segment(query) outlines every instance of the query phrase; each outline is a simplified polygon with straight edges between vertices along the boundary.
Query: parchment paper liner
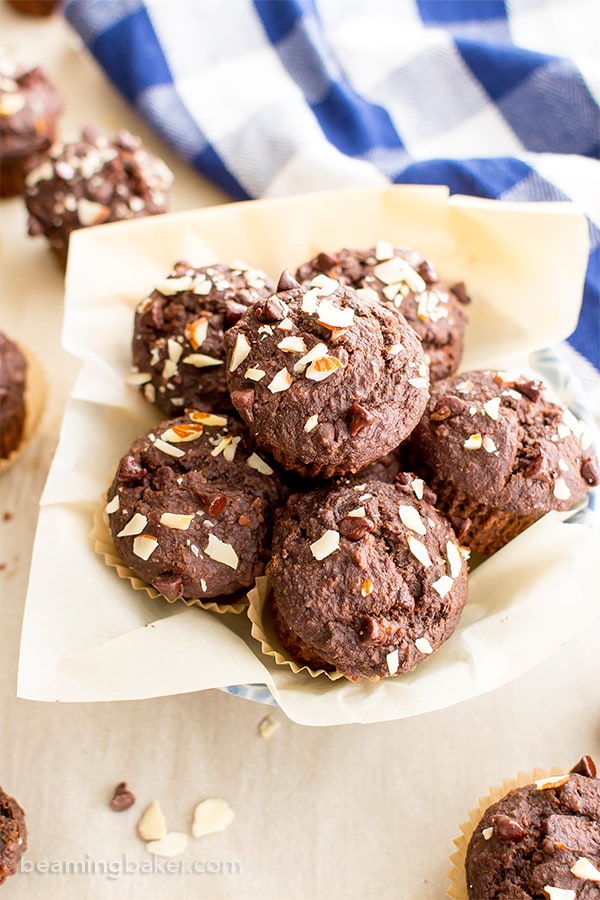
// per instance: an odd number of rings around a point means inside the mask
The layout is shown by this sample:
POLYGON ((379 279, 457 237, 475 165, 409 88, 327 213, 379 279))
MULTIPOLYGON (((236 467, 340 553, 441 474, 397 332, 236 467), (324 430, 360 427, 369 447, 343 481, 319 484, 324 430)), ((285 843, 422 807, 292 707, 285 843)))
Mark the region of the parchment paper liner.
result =
POLYGON ((26 378, 24 398, 25 404, 25 417, 23 433, 19 445, 5 458, 0 459, 0 474, 8 469, 22 454, 39 431, 46 406, 48 390, 47 379, 40 363, 36 356, 25 346, 11 338, 24 356, 26 363, 26 378))
POLYGON ((515 778, 504 780, 501 786, 491 787, 488 795, 478 799, 478 805, 469 811, 467 821, 460 825, 461 835, 453 840, 457 850, 449 857, 453 867, 446 874, 451 883, 446 892, 446 896, 458 900, 468 900, 465 870, 465 861, 468 844, 473 833, 486 810, 513 789, 530 784, 540 779, 564 774, 562 770, 556 767, 547 770, 536 768, 530 773, 518 772, 515 778))
MULTIPOLYGON (((251 622, 251 634, 261 645, 262 652, 266 655, 272 657, 277 665, 289 667, 296 674, 306 671, 313 679, 323 675, 333 682, 343 678, 352 683, 354 681, 339 671, 329 672, 323 669, 313 669, 306 665, 301 665, 291 658, 279 640, 274 629, 267 602, 270 592, 270 586, 268 577, 264 576, 256 579, 255 587, 248 592, 249 605, 247 609, 247 614, 251 622)), ((381 680, 380 676, 365 677, 363 681, 376 682, 381 680)))
POLYGON ((248 604, 245 594, 235 602, 218 603, 213 600, 187 599, 175 600, 165 597, 154 587, 142 579, 130 568, 123 561, 117 553, 106 519, 105 510, 105 502, 103 499, 101 505, 95 510, 93 520, 93 527, 90 534, 96 553, 103 557, 107 566, 114 568, 119 577, 129 581, 133 589, 145 591, 152 600, 159 597, 170 604, 180 602, 187 606, 197 606, 203 609, 222 614, 228 613, 239 614, 245 610, 248 604))

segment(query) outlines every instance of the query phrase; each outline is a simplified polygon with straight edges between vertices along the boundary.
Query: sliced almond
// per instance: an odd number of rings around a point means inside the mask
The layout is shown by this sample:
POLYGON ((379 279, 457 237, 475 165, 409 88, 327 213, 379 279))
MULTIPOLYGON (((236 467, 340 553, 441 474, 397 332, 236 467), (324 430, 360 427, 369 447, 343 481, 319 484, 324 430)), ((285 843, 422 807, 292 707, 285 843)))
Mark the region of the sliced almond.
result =
POLYGON ((423 637, 416 639, 415 644, 416 648, 422 653, 428 655, 432 653, 433 649, 429 641, 426 637, 423 637))
POLYGON ((251 350, 251 346, 246 336, 241 332, 237 334, 230 361, 229 370, 231 372, 235 371, 247 357, 251 350))
POLYGON ((399 513, 402 523, 409 529, 422 536, 426 534, 426 528, 417 510, 413 506, 409 505, 399 504, 399 513))
POLYGON ((304 427, 304 431, 308 433, 312 431, 317 426, 318 422, 318 414, 314 414, 307 418, 304 427))
POLYGON ((195 807, 192 828, 192 833, 193 837, 198 838, 210 834, 223 831, 232 824, 235 818, 234 812, 227 802, 221 798, 207 798, 195 807))
POLYGON ((191 276, 179 276, 181 277, 166 278, 156 282, 154 286, 157 291, 166 296, 171 296, 181 292, 189 290, 192 286, 193 280, 191 276))
POLYGON ((208 540, 208 543, 204 551, 210 558, 227 566, 233 569, 237 569, 239 561, 238 555, 232 545, 223 541, 210 532, 208 540))
POLYGON ((257 730, 260 737, 268 740, 280 727, 280 722, 271 715, 266 715, 259 723, 257 730))
POLYGON ((560 477, 555 480, 553 488, 553 492, 554 496, 558 499, 564 500, 568 500, 571 496, 571 492, 564 478, 560 477))
POLYGON ((294 372, 302 372, 306 368, 308 364, 327 356, 328 352, 327 346, 323 343, 317 343, 299 360, 294 365, 294 372))
POLYGON ((273 474, 274 470, 260 457, 256 453, 252 453, 245 462, 250 467, 265 475, 269 476, 273 474))
POLYGON ((451 589, 454 583, 454 579, 447 575, 442 575, 439 579, 432 583, 432 588, 438 593, 441 598, 445 597, 451 589))
POLYGON ((561 775, 548 777, 537 780, 534 783, 537 790, 546 790, 560 787, 566 784, 569 779, 569 772, 561 775))
POLYGON ((111 212, 108 206, 92 201, 90 201, 85 198, 80 198, 77 203, 77 218, 82 226, 92 226, 105 222, 111 212))
POLYGON ((386 655, 386 662, 389 674, 391 676, 395 675, 398 671, 399 667, 399 652, 397 648, 392 651, 386 655))
POLYGON ((182 458, 186 452, 177 447, 173 447, 172 445, 161 438, 157 438, 154 442, 154 447, 158 450, 168 455, 177 458, 182 458))
POLYGON ((361 586, 361 593, 363 597, 369 596, 373 590, 373 583, 370 578, 366 578, 363 582, 361 586))
POLYGON ((453 541, 447 541, 446 546, 446 554, 448 561, 451 578, 457 578, 460 574, 462 570, 463 560, 459 547, 453 541))
POLYGON ((189 412, 189 417, 191 421, 200 423, 205 426, 210 427, 219 427, 227 425, 227 418, 224 416, 197 410, 189 412))
POLYGON ((485 828, 484 828, 481 833, 483 837, 486 841, 491 839, 493 835, 494 830, 492 826, 489 827, 485 828))
POLYGON ((423 543, 411 535, 408 535, 407 540, 409 549, 413 556, 427 568, 432 565, 432 563, 427 549, 423 543))
POLYGON ((163 858, 171 858, 181 854, 186 850, 188 843, 188 834, 180 832, 168 832, 163 839, 149 841, 146 846, 148 853, 163 858))
POLYGON ((277 345, 278 348, 284 352, 288 352, 305 353, 307 348, 303 338, 299 336, 289 336, 282 339, 277 345))
POLYGON ((121 530, 121 531, 117 533, 117 537, 123 537, 141 534, 144 530, 148 522, 148 520, 146 516, 140 513, 135 513, 133 516, 121 530))
POLYGON ((321 381, 328 377, 338 370, 344 367, 337 357, 329 356, 325 356, 316 360, 309 365, 304 374, 309 379, 315 381, 321 381))
POLYGON ((257 382, 261 380, 265 377, 266 373, 265 371, 259 368, 250 367, 246 370, 245 377, 253 381, 257 382))
POLYGON ((163 440, 172 443, 187 442, 195 440, 201 437, 203 433, 203 426, 199 424, 187 423, 183 423, 171 427, 163 432, 161 436, 163 440))
POLYGON ((499 416, 499 410, 501 403, 501 398, 498 396, 486 401, 483 405, 483 410, 489 417, 495 421, 497 421, 499 416))
POLYGON ((585 857, 579 857, 571 867, 570 870, 573 875, 578 878, 598 882, 600 882, 600 871, 594 866, 590 860, 585 857))
POLYGON ((324 300, 318 305, 318 323, 329 329, 345 329, 352 326, 354 318, 354 311, 351 307, 340 308, 330 301, 324 300))
POLYGON ((202 317, 192 322, 185 325, 185 334, 193 349, 196 350, 203 344, 206 339, 208 330, 208 318, 202 317))
POLYGON ((378 240, 375 249, 375 258, 379 261, 384 261, 394 257, 394 248, 391 242, 383 240, 378 240))
POLYGON ((424 493, 424 482, 421 478, 416 478, 411 481, 411 487, 417 499, 423 499, 424 493))
POLYGON ((6 93, 2 92, 0 95, 0 117, 10 117, 16 114, 25 108, 26 103, 25 98, 22 93, 6 93))
POLYGON ((199 368, 218 366, 225 364, 223 360, 205 354, 197 353, 193 353, 185 356, 182 360, 183 363, 199 368))
POLYGON ((318 289, 319 296, 329 296, 340 286, 338 281, 322 273, 320 273, 311 280, 311 287, 318 289))
POLYGON ((148 560, 158 546, 158 541, 154 536, 142 534, 134 538, 132 549, 134 554, 144 561, 148 560))
POLYGON ((465 449, 472 450, 476 450, 481 449, 483 441, 482 434, 476 433, 471 435, 464 441, 463 446, 465 449))
POLYGON ((163 513, 160 518, 160 523, 164 526, 178 530, 188 530, 190 525, 194 518, 194 514, 184 515, 185 514, 163 513))
POLYGON ((113 497, 105 506, 105 510, 107 514, 111 514, 117 511, 120 507, 120 496, 117 492, 113 497))
POLYGON ((482 446, 485 451, 489 453, 494 453, 497 449, 495 443, 492 438, 488 435, 483 435, 482 440, 482 446))
POLYGON ((346 513, 346 516, 353 517, 362 518, 366 516, 366 511, 364 505, 354 509, 346 513))
POLYGON ((267 387, 271 393, 278 393, 289 389, 292 383, 292 377, 289 371, 284 367, 276 373, 267 387))
POLYGON ((167 833, 166 823, 164 815, 160 806, 157 801, 152 801, 144 811, 137 825, 137 832, 140 838, 145 841, 156 841, 164 839, 167 833))
POLYGON ((321 537, 310 545, 311 552, 315 559, 321 560, 327 557, 337 550, 339 546, 340 538, 339 532, 332 530, 326 530, 321 537))
POLYGON ((576 900, 576 892, 570 889, 566 889, 554 886, 546 885, 543 889, 549 900, 576 900))

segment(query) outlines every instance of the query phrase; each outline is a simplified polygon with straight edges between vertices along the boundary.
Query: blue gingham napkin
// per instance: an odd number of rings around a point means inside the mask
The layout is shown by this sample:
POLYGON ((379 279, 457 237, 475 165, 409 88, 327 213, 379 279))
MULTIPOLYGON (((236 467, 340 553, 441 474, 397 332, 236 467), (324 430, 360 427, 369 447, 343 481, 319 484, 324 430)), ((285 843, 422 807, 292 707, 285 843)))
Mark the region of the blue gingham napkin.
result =
POLYGON ((451 191, 504 200, 576 200, 587 213, 592 247, 578 329, 559 349, 600 409, 600 70, 598 51, 600 12, 596 0, 67 0, 63 13, 120 91, 182 158, 236 199, 284 195, 329 188, 397 183, 439 183, 449 185, 451 191))

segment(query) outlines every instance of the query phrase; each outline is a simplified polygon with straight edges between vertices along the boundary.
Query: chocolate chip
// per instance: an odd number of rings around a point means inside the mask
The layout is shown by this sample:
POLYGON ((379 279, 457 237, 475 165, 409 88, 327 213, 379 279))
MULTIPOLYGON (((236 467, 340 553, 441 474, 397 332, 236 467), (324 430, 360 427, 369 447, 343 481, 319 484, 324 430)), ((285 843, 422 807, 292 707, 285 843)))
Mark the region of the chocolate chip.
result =
POLYGON ((175 600, 180 599, 183 595, 183 582, 181 576, 170 574, 158 577, 152 581, 153 586, 166 598, 170 600, 175 600))
POLYGON ((515 820, 505 815, 498 815, 491 818, 496 836, 501 843, 517 843, 523 840, 526 836, 526 830, 515 820))
POLYGON ((127 484, 131 484, 141 480, 147 473, 147 471, 133 456, 129 455, 123 458, 120 464, 117 479, 126 483, 127 484))
POLYGON ((465 401, 455 396, 444 396, 438 399, 430 417, 432 421, 443 421, 460 415, 466 407, 465 401))
POLYGON ((552 476, 547 459, 541 452, 527 465, 523 473, 528 478, 544 482, 549 482, 552 480, 552 476))
POLYGON ((423 260, 417 268, 417 272, 427 284, 432 284, 438 281, 437 273, 432 263, 428 260, 423 260))
POLYGON ((596 766, 590 755, 584 755, 570 770, 571 773, 582 775, 586 777, 595 778, 597 773, 596 766))
POLYGON ((458 540, 461 540, 472 525, 472 520, 467 517, 459 517, 457 516, 449 515, 447 516, 458 540))
POLYGON ((232 391, 230 396, 233 405, 237 410, 245 421, 249 423, 254 421, 254 414, 253 410, 254 398, 254 391, 251 389, 241 389, 243 390, 232 391))
POLYGON ((324 273, 328 272, 337 265, 337 259, 334 257, 324 252, 320 252, 313 262, 313 267, 319 272, 324 273))
POLYGON ((350 516, 346 516, 339 522, 339 531, 342 536, 352 541, 357 541, 373 530, 375 527, 373 520, 367 517, 350 516))
POLYGON ((210 493, 197 490, 195 493, 208 514, 215 517, 221 514, 227 504, 227 498, 225 495, 217 493, 210 493))
POLYGON ((256 303, 253 308, 254 315, 258 321, 265 323, 272 323, 280 321, 286 316, 286 307, 283 302, 276 297, 272 296, 263 301, 256 303))
POLYGON ((361 641, 377 644, 387 644, 402 630, 399 624, 383 617, 377 618, 370 616, 364 616, 361 622, 359 637, 361 641))
POLYGON ((600 469, 598 465, 598 461, 594 458, 589 458, 584 460, 581 467, 581 476, 589 485, 593 487, 600 484, 600 469))
POLYGON ((351 436, 355 436, 364 428, 372 424, 375 420, 375 416, 368 410, 358 402, 353 402, 348 413, 348 430, 351 436))
POLYGON ((462 281, 455 284, 450 288, 451 292, 455 295, 456 299, 462 304, 469 304, 471 301, 471 297, 467 292, 465 284, 462 281))
POLYGON ((129 790, 128 790, 125 782, 120 782, 116 787, 112 798, 109 805, 112 810, 117 811, 123 811, 131 807, 135 802, 135 795, 129 790))
POLYGON ((283 270, 280 276, 278 284, 276 289, 278 293, 296 288, 300 286, 298 281, 294 278, 288 270, 283 270))
POLYGON ((544 388, 543 382, 539 380, 532 380, 530 381, 522 382, 516 381, 511 383, 510 386, 533 402, 536 402, 540 397, 544 388))
MULTIPOLYGON (((237 323, 242 315, 246 312, 249 303, 237 302, 231 299, 225 300, 225 318, 227 327, 231 327, 237 323)), ((240 294, 245 293, 240 291, 240 294)))

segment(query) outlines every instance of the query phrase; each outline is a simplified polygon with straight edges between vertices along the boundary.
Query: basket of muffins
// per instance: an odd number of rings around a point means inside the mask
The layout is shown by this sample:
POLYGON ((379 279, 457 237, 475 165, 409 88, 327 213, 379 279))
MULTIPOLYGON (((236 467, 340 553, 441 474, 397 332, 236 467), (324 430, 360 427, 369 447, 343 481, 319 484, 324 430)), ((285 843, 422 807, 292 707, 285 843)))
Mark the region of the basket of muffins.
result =
POLYGON ((473 563, 492 555, 548 512, 577 509, 600 480, 600 473, 587 428, 537 379, 526 373, 490 369, 459 372, 470 298, 463 282, 447 286, 438 277, 434 263, 416 251, 381 240, 366 250, 326 251, 281 273, 276 284, 267 273, 241 262, 198 267, 181 260, 138 304, 132 324, 130 386, 156 408, 156 425, 122 450, 94 530, 96 548, 121 576, 155 596, 226 612, 248 611, 252 637, 270 662, 316 678, 380 681, 412 671, 452 637, 468 599, 468 575, 473 563))

